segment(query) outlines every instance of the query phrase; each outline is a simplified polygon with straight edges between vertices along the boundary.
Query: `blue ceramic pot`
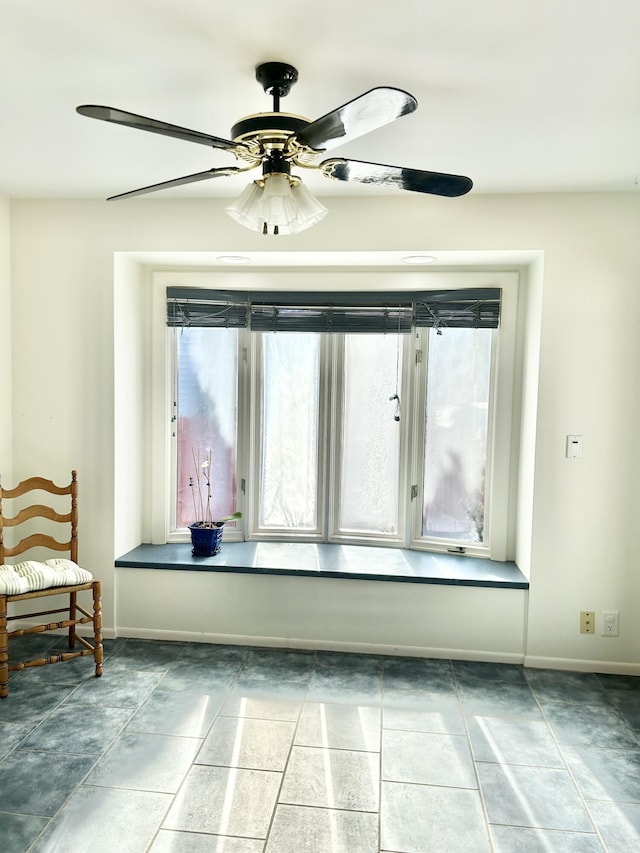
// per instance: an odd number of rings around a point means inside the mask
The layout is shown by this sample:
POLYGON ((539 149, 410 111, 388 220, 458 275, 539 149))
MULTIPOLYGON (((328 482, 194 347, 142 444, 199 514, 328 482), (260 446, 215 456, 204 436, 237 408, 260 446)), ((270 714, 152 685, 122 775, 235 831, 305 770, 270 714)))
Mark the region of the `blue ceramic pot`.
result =
POLYGON ((214 556, 220 551, 224 524, 208 528, 199 524, 194 524, 189 526, 193 548, 192 551, 193 556, 214 556))

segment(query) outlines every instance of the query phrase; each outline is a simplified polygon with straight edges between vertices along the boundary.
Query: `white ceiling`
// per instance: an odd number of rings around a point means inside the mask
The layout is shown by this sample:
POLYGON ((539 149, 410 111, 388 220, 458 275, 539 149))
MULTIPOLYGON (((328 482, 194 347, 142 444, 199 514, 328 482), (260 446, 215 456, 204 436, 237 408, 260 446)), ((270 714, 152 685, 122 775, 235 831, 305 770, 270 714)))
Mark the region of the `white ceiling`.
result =
MULTIPOLYGON (((477 193, 568 191, 640 191, 640 2, 636 0, 396 0, 386 3, 363 0, 326 0, 321 4, 281 4, 241 0, 0 0, 0 192, 17 197, 99 198, 236 161, 225 152, 82 117, 75 113, 76 104, 108 105, 226 138, 240 116, 271 109, 271 102, 255 79, 255 65, 270 60, 289 62, 299 69, 299 80, 280 108, 313 120, 376 85, 405 88, 418 99, 418 111, 330 153, 335 156, 469 175, 477 193)), ((245 175, 203 182, 160 193, 156 197, 236 196, 249 179, 245 175)), ((305 172, 305 182, 319 195, 364 195, 377 192, 373 187, 328 181, 317 173, 305 172)))

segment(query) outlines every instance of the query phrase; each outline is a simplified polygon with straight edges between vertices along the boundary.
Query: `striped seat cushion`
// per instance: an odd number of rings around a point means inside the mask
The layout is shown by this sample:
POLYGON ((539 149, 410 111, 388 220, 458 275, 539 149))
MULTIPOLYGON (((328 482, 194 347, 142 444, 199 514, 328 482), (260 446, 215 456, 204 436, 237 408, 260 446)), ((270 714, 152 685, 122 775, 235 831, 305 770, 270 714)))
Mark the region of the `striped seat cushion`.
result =
POLYGON ((82 584, 90 581, 94 578, 91 573, 70 560, 58 558, 48 560, 44 563, 30 560, 12 565, 0 565, 0 593, 9 595, 20 594, 53 587, 82 584))

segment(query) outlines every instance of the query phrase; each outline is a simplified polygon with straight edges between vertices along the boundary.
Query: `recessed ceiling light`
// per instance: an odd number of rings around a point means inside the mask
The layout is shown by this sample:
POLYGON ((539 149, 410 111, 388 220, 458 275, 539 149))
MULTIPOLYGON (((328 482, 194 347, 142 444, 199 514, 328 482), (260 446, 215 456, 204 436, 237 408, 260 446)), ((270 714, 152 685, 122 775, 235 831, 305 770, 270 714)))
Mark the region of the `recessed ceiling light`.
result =
POLYGON ((251 262, 250 258, 243 256, 237 256, 230 255, 226 256, 220 256, 216 258, 219 263, 230 265, 239 265, 248 264, 251 262))
POLYGON ((425 265, 433 263, 438 259, 434 256, 424 255, 410 255, 402 258, 402 262, 407 264, 414 265, 425 265))

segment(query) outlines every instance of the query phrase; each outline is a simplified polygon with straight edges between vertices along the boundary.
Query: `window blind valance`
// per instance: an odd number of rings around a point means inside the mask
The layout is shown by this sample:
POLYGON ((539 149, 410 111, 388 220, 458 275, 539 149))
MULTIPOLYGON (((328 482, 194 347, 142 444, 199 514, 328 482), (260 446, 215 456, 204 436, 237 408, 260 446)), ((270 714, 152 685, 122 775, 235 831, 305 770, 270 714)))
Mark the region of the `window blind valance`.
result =
POLYGON ((207 290, 170 286, 167 290, 167 325, 174 327, 190 326, 239 328, 248 327, 255 331, 352 332, 371 333, 409 333, 414 327, 497 328, 499 324, 501 290, 497 288, 478 288, 459 290, 365 292, 355 291, 298 292, 288 291, 229 291, 207 290))

